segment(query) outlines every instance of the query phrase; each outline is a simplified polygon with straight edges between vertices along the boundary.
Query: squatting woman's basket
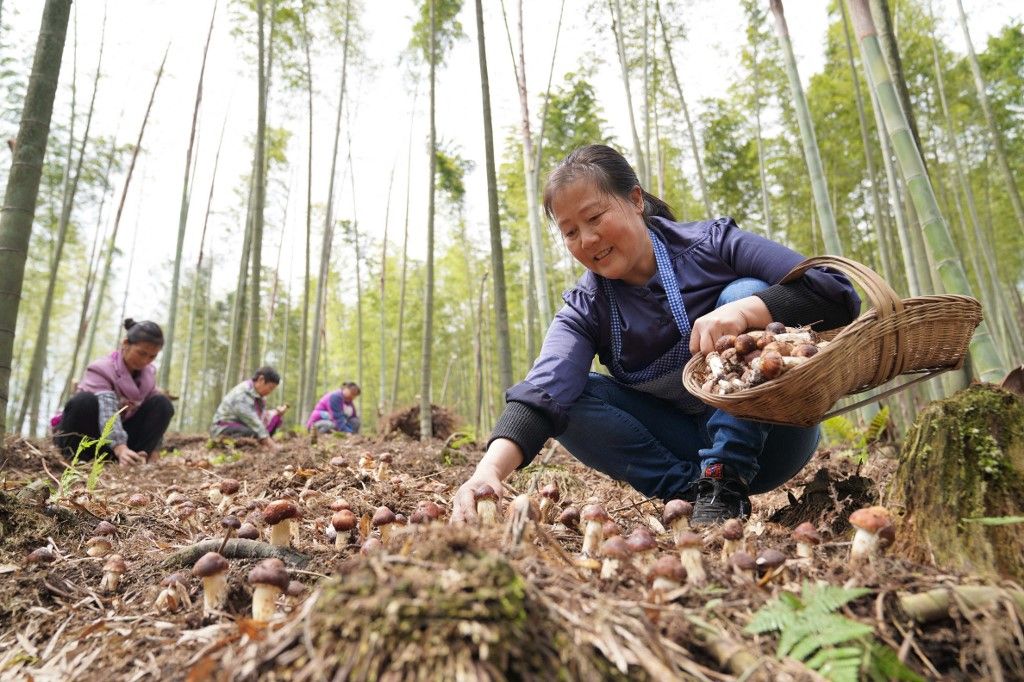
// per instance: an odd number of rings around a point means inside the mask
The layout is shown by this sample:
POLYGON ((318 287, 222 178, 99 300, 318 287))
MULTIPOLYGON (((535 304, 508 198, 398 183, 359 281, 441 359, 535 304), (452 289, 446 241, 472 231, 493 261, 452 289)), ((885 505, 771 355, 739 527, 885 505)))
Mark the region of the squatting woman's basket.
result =
POLYGON ((828 417, 882 397, 877 396, 830 413, 834 404, 844 396, 859 393, 883 384, 902 374, 920 374, 920 378, 891 390, 887 394, 939 373, 962 367, 971 337, 982 318, 982 308, 975 298, 958 295, 932 295, 901 299, 879 275, 864 265, 841 257, 824 256, 806 259, 783 278, 782 283, 794 280, 814 266, 827 266, 842 272, 863 289, 873 307, 844 328, 823 334, 832 341, 807 362, 791 369, 778 378, 756 386, 724 395, 712 394, 701 387, 708 373, 704 355, 696 354, 683 369, 683 380, 686 390, 703 401, 736 416, 768 422, 801 426, 814 425, 828 417))

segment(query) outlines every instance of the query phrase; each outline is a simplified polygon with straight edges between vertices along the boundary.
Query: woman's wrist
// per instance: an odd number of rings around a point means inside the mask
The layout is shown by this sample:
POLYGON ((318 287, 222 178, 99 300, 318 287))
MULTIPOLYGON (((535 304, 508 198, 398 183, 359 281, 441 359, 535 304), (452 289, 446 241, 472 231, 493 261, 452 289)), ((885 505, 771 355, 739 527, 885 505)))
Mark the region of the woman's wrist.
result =
POLYGON ((477 472, 492 472, 498 479, 502 481, 516 469, 523 461, 524 457, 522 451, 516 443, 508 439, 502 438, 496 438, 491 444, 484 456, 477 465, 477 472))

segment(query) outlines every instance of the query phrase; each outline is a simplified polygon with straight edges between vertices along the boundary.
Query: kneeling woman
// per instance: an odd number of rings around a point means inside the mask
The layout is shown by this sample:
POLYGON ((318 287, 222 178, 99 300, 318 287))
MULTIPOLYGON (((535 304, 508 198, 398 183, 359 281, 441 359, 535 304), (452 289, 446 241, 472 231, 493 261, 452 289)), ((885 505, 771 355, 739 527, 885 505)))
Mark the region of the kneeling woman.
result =
POLYGON ((677 222, 667 204, 642 189, 635 172, 618 152, 601 144, 578 148, 550 175, 544 197, 545 210, 558 227, 568 252, 588 270, 563 297, 566 304, 553 318, 540 354, 525 380, 506 391, 507 404, 475 473, 459 490, 454 501, 453 521, 473 518, 473 488, 486 482, 500 494, 504 477, 530 462, 548 437, 554 437, 581 462, 629 484, 646 496, 691 499, 694 503, 693 523, 712 523, 750 514, 749 494, 770 491, 794 476, 809 461, 818 440, 818 428, 784 427, 740 419, 703 404, 683 389, 680 372, 693 352, 710 352, 720 336, 763 328, 773 320, 792 326, 815 323, 816 330, 848 324, 859 311, 860 300, 844 275, 815 268, 793 283, 774 284, 804 258, 786 247, 740 229, 731 218, 685 223, 677 222), (610 371, 610 376, 589 372, 595 353, 610 371))
POLYGON ((354 401, 361 394, 361 389, 357 383, 349 381, 343 383, 339 389, 324 394, 310 413, 306 423, 307 429, 315 429, 321 433, 335 431, 347 433, 359 433, 361 422, 354 401))
POLYGON ((281 380, 279 373, 273 367, 265 366, 258 369, 251 378, 240 383, 231 389, 223 398, 214 415, 210 431, 212 437, 249 437, 259 439, 264 446, 273 451, 278 447, 272 439, 273 434, 281 424, 286 405, 267 411, 265 398, 277 388, 281 380))
MULTIPOLYGON (((119 349, 88 366, 75 394, 64 407, 63 412, 52 419, 55 443, 67 458, 73 458, 83 438, 98 439, 107 423, 113 418, 113 426, 108 438, 111 443, 100 448, 112 453, 122 466, 144 463, 155 456, 174 412, 173 404, 156 386, 154 361, 165 343, 161 328, 152 321, 136 322, 129 318, 124 321, 126 335, 119 349)), ((93 459, 95 448, 82 448, 79 460, 93 459)))

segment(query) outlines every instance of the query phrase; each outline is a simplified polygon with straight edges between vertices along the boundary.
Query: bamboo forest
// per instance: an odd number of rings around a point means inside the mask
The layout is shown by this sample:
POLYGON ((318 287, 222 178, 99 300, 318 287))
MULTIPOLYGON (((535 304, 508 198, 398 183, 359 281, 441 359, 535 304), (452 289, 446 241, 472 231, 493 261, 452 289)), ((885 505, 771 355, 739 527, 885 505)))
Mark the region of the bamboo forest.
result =
POLYGON ((999 0, 0 0, 0 439, 0 680, 872 680, 1024 680, 1024 5, 999 0))

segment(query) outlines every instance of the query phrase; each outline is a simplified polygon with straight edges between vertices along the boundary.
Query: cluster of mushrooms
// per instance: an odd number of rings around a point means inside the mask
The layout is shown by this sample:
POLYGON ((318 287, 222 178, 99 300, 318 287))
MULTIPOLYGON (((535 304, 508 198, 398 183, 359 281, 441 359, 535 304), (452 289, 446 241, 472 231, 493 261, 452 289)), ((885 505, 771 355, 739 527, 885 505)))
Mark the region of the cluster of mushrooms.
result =
MULTIPOLYGON (((722 542, 720 560, 739 580, 764 585, 784 578, 787 562, 794 566, 812 559, 821 538, 811 523, 803 523, 793 531, 797 557, 791 561, 779 550, 768 547, 757 553, 740 520, 730 520, 701 537, 690 527, 691 503, 677 499, 666 503, 660 525, 653 517, 649 526, 637 526, 627 536, 595 498, 579 509, 571 504, 561 507, 559 486, 553 483, 542 486, 537 496, 517 495, 505 510, 505 548, 532 541, 541 525, 558 537, 583 536, 576 565, 603 580, 619 579, 628 564, 644 576, 655 600, 672 599, 665 594, 686 584, 699 585, 706 583, 704 544, 716 531, 722 542)), ((172 612, 193 607, 192 577, 202 580, 203 615, 216 616, 223 612, 229 593, 229 560, 222 552, 231 538, 268 542, 273 547, 289 548, 299 536, 299 523, 307 513, 315 518, 313 525, 339 551, 359 546, 359 554, 368 557, 391 549, 397 552, 412 536, 433 524, 444 524, 445 508, 430 499, 421 500, 409 517, 383 506, 358 514, 346 500, 337 498, 328 503, 324 494, 307 487, 300 492, 282 491, 280 499, 253 498, 240 506, 243 485, 227 477, 207 488, 207 501, 193 501, 179 489, 170 490, 162 503, 165 513, 196 532, 213 524, 218 516, 223 535, 217 550, 202 555, 189 570, 166 575, 152 604, 159 612, 172 612)), ((291 578, 281 558, 267 558, 254 565, 247 577, 252 590, 252 619, 266 622, 273 617, 282 594, 293 600, 304 594, 304 584, 291 578)), ((849 520, 857 530, 851 546, 851 563, 869 560, 894 541, 894 529, 887 511, 881 507, 868 507, 854 512, 849 520)), ((100 591, 115 594, 127 569, 125 559, 116 552, 117 530, 109 521, 101 521, 84 545, 87 556, 104 562, 100 591)), ((474 491, 479 525, 483 527, 499 526, 498 495, 490 486, 483 485, 474 491)), ((367 477, 387 479, 390 458, 381 456, 359 466, 367 477)), ((53 544, 35 550, 26 558, 30 563, 47 564, 61 557, 53 544)), ((138 492, 126 501, 131 508, 151 505, 150 496, 138 492)))
POLYGON ((809 328, 790 328, 778 322, 772 322, 763 330, 750 330, 737 336, 725 334, 717 340, 714 351, 708 354, 705 359, 708 372, 707 378, 701 386, 704 391, 712 394, 725 395, 752 387, 777 378, 790 369, 804 363, 828 345, 828 341, 822 340, 809 328))

